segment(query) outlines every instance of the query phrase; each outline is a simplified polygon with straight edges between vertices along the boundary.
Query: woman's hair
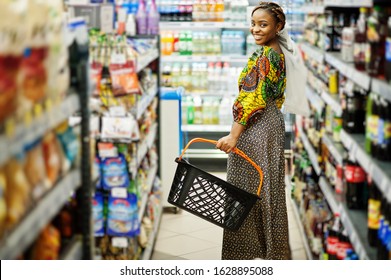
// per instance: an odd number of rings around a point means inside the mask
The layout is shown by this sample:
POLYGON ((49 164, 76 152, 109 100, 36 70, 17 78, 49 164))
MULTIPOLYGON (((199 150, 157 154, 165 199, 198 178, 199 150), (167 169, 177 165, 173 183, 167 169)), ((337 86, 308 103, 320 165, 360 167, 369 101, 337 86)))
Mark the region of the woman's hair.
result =
POLYGON ((276 3, 272 2, 269 2, 261 1, 258 6, 256 6, 253 10, 251 15, 253 15, 256 10, 261 9, 268 11, 275 19, 276 21, 276 23, 282 23, 282 30, 285 26, 286 19, 285 14, 281 6, 276 3))

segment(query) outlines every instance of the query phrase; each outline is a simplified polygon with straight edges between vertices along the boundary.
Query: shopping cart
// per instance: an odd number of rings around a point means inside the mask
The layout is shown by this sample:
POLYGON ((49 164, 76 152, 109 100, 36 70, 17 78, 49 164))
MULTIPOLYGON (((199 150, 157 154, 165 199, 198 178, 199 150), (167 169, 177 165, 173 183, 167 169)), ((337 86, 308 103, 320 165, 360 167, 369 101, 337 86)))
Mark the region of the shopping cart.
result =
POLYGON ((216 145, 217 141, 200 138, 194 138, 188 143, 179 157, 175 159, 178 164, 168 198, 168 202, 186 211, 228 230, 235 231, 239 229, 252 207, 260 196, 263 179, 263 174, 261 168, 257 165, 243 152, 236 147, 232 151, 246 160, 259 172, 260 180, 257 195, 250 193, 206 172, 184 160, 183 156, 190 145, 195 142, 206 142, 216 145))

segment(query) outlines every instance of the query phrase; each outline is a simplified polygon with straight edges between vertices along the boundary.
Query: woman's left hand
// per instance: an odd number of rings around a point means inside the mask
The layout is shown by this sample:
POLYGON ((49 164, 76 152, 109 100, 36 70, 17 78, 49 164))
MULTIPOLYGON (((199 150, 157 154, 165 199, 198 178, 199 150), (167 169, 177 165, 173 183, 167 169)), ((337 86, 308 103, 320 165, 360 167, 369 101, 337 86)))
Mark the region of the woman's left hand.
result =
POLYGON ((237 142, 237 138, 232 136, 231 134, 221 138, 217 141, 216 148, 221 149, 219 150, 223 151, 228 154, 229 153, 236 147, 237 142))

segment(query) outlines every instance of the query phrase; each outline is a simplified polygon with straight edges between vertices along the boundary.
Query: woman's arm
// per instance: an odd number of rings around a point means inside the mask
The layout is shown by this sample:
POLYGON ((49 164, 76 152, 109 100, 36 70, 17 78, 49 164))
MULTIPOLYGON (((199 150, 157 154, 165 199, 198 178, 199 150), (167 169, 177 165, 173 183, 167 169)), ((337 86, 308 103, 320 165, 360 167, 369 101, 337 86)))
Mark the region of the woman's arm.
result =
POLYGON ((245 126, 236 122, 234 122, 232 126, 230 134, 226 136, 219 139, 215 147, 227 153, 230 153, 235 146, 236 148, 237 141, 241 134, 244 130, 245 126))

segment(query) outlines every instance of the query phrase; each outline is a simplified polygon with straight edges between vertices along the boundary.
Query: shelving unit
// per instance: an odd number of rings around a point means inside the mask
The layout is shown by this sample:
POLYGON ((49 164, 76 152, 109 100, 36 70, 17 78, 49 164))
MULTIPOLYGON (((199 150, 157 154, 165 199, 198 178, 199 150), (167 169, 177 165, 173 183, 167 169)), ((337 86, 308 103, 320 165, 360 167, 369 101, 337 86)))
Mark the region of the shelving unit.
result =
POLYGON ((310 160, 315 171, 318 176, 321 174, 321 169, 318 162, 318 156, 316 152, 312 146, 307 136, 304 132, 301 127, 298 127, 299 134, 305 148, 308 154, 310 160))
MULTIPOLYGON (((291 203, 293 210, 293 212, 295 216, 295 220, 298 221, 298 225, 299 231, 303 240, 304 248, 306 252, 306 254, 309 260, 313 260, 313 256, 310 247, 309 242, 302 223, 301 220, 302 220, 299 213, 298 207, 295 202, 292 198, 291 203)), ((286 175, 285 178, 285 184, 287 189, 290 190, 291 190, 292 186, 291 185, 291 181, 289 177, 289 176, 286 175)))
POLYGON ((14 259, 25 250, 27 249, 40 233, 44 226, 48 224, 59 211, 70 196, 81 184, 81 174, 80 170, 75 169, 64 176, 37 204, 31 211, 29 211, 19 224, 3 239, 0 245, 0 259, 14 259))
POLYGON ((168 56, 162 56, 161 59, 162 63, 173 62, 221 62, 219 61, 234 63, 239 63, 244 64, 247 62, 248 58, 247 56, 235 55, 172 55, 168 56))
POLYGON ((175 29, 198 29, 205 30, 226 29, 248 29, 249 27, 249 23, 241 22, 160 22, 159 26, 160 30, 175 29))
POLYGON ((8 132, 9 135, 0 135, 0 166, 4 164, 10 157, 22 151, 25 145, 38 138, 43 136, 48 130, 55 127, 65 120, 80 109, 79 97, 74 93, 70 93, 68 97, 62 102, 56 102, 54 105, 52 101, 47 102, 46 110, 42 112, 42 106, 40 109, 42 113, 31 118, 29 124, 21 123, 9 125, 8 132))
POLYGON ((59 260, 81 260, 83 257, 82 240, 81 236, 75 236, 71 241, 70 243, 64 251, 60 256, 59 260))
POLYGON ((231 128, 231 125, 182 125, 181 129, 182 129, 183 132, 208 132, 212 131, 221 132, 230 132, 231 128))
POLYGON ((348 151, 351 156, 353 156, 366 172, 371 176, 378 186, 381 191, 388 201, 391 201, 391 162, 383 162, 373 158, 365 152, 365 135, 349 134, 345 132, 347 131, 342 130, 341 135, 341 139, 343 144, 348 151))
POLYGON ((149 237, 148 242, 147 248, 144 251, 141 257, 141 260, 147 260, 151 259, 151 258, 153 251, 154 246, 154 242, 158 233, 159 228, 162 215, 163 211, 163 207, 161 206, 160 206, 158 211, 158 215, 155 220, 154 222, 154 226, 153 231, 149 237))
MULTIPOLYGON (((126 138, 128 139, 114 139, 108 142, 134 144, 134 154, 128 163, 128 170, 131 176, 130 180, 136 183, 139 194, 137 205, 137 216, 140 223, 146 213, 146 209, 155 180, 159 172, 158 162, 150 162, 150 168, 146 170, 147 178, 138 177, 139 171, 145 158, 150 150, 158 140, 159 127, 156 121, 151 124, 148 123, 148 127, 144 135, 140 135, 140 139, 126 138), (137 183, 143 180, 145 182, 137 183)), ((156 48, 152 48, 138 56, 136 60, 136 70, 138 74, 152 63, 157 62, 157 69, 153 68, 152 82, 148 81, 151 86, 147 89, 140 88, 142 92, 140 96, 136 96, 136 102, 133 107, 129 109, 129 113, 133 115, 135 129, 141 130, 139 125, 145 122, 143 118, 149 107, 159 95, 160 88, 159 69, 160 57, 159 36, 140 35, 131 38, 134 39, 149 39, 157 42, 156 48)), ((114 236, 110 235, 110 238, 112 246, 127 249, 130 243, 128 239, 134 237, 114 236)), ((154 241, 156 236, 155 232, 155 237, 149 240, 149 244, 153 247, 154 241)), ((158 226, 160 222, 160 215, 155 222, 158 226)), ((100 141, 106 142, 107 139, 102 139, 98 137, 100 141)), ((161 208, 161 205, 156 206, 161 208)), ((143 256, 146 256, 144 251, 143 256)))

